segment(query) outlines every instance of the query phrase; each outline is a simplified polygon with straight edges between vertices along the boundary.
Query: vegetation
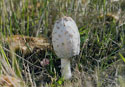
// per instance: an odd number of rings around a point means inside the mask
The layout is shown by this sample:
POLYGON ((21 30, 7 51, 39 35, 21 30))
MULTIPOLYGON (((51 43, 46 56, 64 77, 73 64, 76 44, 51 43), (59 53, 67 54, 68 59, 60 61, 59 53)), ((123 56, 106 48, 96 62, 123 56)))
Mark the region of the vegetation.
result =
MULTIPOLYGON (((86 0, 0 0, 0 87, 68 87, 72 85, 72 87, 124 87, 125 83, 125 22, 124 24, 125 18, 125 1, 121 0, 114 2, 110 2, 114 0, 90 0, 92 1, 86 0), (39 38, 44 37, 49 39, 51 44, 51 35, 54 23, 58 19, 63 15, 72 17, 74 19, 78 26, 81 38, 81 46, 80 55, 73 58, 71 68, 72 66, 72 70, 73 76, 71 80, 66 81, 61 77, 60 68, 60 59, 57 57, 52 49, 39 50, 35 50, 24 54, 21 49, 16 50, 10 49, 12 47, 8 41, 3 41, 9 37, 11 38, 14 35, 19 35, 23 37, 27 36, 30 37, 39 38), (43 64, 45 59, 48 60, 49 64, 43 64)), ((29 44, 25 42, 27 49, 30 48, 29 44)))

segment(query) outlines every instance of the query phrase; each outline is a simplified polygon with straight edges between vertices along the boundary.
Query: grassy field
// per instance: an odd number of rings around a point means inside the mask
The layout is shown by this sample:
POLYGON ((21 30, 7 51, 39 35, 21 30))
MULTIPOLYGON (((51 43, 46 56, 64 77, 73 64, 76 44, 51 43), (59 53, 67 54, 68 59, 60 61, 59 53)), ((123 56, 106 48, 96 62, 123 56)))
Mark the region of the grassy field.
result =
MULTIPOLYGON (((114 0, 55 0, 0 0, 0 87, 125 87, 125 0, 120 0, 115 2, 111 2, 114 0), (20 49, 15 51, 15 50, 9 48, 13 48, 9 40, 5 41, 9 36, 10 38, 14 35, 19 35, 23 37, 27 36, 30 37, 39 38, 44 37, 48 39, 51 44, 51 35, 55 21, 64 15, 72 17, 75 21, 78 27, 80 34, 81 44, 80 42, 81 47, 80 54, 77 56, 72 58, 71 64, 73 76, 70 80, 66 81, 61 77, 60 68, 60 60, 54 53, 53 49, 40 50, 23 53, 20 49), (40 63, 45 59, 49 60, 49 64, 44 66, 40 63)), ((13 42, 17 43, 15 38, 13 42)), ((26 46, 30 48, 27 42, 26 46)))

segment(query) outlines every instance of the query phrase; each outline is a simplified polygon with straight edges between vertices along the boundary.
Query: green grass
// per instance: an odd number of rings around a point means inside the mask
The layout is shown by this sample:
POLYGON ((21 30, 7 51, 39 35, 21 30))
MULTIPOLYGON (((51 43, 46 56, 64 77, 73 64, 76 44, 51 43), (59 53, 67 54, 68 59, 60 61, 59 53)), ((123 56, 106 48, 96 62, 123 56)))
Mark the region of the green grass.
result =
MULTIPOLYGON (((0 41, 0 75, 10 75, 19 78, 23 83, 29 87, 42 87, 42 85, 48 87, 68 87, 68 83, 74 86, 72 87, 91 87, 91 85, 94 87, 116 87, 124 84, 124 79, 121 77, 125 77, 124 73, 125 63, 125 27, 124 20, 125 15, 124 14, 125 12, 123 8, 119 16, 118 11, 122 5, 122 9, 125 5, 122 1, 115 3, 110 3, 106 0, 91 0, 87 5, 87 6, 83 3, 76 0, 8 0, 10 1, 4 0, 0 0, 0 38, 3 39, 9 36, 18 34, 21 35, 32 36, 36 37, 45 36, 51 40, 51 35, 54 23, 58 19, 63 15, 69 16, 73 18, 77 24, 80 34, 81 44, 81 48, 80 55, 72 59, 72 68, 73 76, 72 80, 68 81, 64 81, 60 74, 60 59, 55 55, 53 51, 48 51, 50 50, 39 52, 33 53, 28 55, 24 55, 19 51, 13 56, 8 55, 13 51, 8 49, 8 48, 4 42, 0 41), (48 66, 42 67, 40 64, 43 58, 47 58, 50 60, 50 64, 48 66), (111 19, 106 16, 107 13, 112 13, 116 15, 118 14, 119 20, 111 19), (104 17, 100 18, 103 13, 104 17), (92 84, 90 85, 88 86, 88 84, 92 84)), ((81 1, 83 0, 78 0, 81 1)))

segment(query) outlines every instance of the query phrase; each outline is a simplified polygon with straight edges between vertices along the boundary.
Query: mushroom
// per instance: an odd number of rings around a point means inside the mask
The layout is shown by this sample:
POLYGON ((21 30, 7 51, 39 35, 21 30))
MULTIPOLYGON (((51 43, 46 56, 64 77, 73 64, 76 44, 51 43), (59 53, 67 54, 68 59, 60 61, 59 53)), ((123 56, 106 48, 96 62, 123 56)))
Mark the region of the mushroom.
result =
POLYGON ((74 20, 70 17, 67 17, 65 16, 56 21, 52 34, 52 42, 54 50, 56 54, 60 59, 61 57, 61 69, 62 77, 65 79, 70 79, 72 76, 71 72, 70 61, 71 57, 72 57, 79 54, 80 50, 80 36, 77 25, 76 24, 74 20))

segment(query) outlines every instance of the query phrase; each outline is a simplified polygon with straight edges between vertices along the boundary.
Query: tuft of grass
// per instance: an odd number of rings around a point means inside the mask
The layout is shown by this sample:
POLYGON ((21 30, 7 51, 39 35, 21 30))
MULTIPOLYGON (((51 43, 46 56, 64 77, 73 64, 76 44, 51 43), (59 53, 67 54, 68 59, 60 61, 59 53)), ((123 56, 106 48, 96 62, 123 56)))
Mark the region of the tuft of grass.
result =
MULTIPOLYGON (((3 76, 3 75, 13 77, 20 80, 24 84, 20 87, 69 87, 68 83, 74 87, 115 87, 122 86, 124 81, 118 76, 124 77, 124 70, 120 70, 122 66, 125 66, 124 62, 125 62, 124 53, 125 55, 125 25, 124 20, 125 22, 124 0, 120 0, 117 2, 113 2, 113 0, 12 0, 6 1, 8 0, 0 0, 0 75, 3 76), (73 74, 73 78, 67 82, 63 80, 61 76, 60 69, 60 60, 55 54, 52 50, 36 50, 29 54, 25 54, 20 50, 13 51, 7 46, 11 43, 7 42, 3 42, 5 38, 10 37, 10 38, 14 35, 18 35, 32 37, 37 37, 41 38, 41 36, 45 36, 51 40, 51 35, 54 23, 59 18, 63 15, 70 16, 75 20, 78 26, 80 34, 81 44, 81 48, 80 55, 72 58, 72 66, 71 64, 73 74), (43 66, 39 63, 45 58, 49 59, 49 65, 43 66), (13 56, 10 55, 12 52, 13 56)), ((30 48, 27 42, 28 49, 30 48)))

